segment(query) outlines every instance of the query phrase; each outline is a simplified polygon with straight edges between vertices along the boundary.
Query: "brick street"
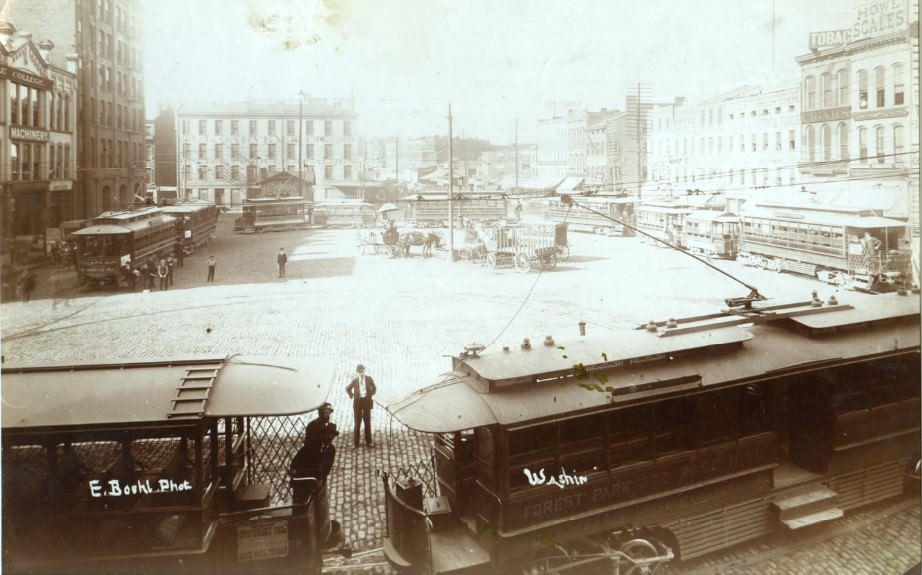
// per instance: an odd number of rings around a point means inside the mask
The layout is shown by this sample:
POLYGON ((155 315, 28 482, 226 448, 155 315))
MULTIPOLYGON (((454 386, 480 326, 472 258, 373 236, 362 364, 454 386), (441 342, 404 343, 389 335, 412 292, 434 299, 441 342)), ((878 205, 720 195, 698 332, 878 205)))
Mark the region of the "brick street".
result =
MULTIPOLYGON (((371 552, 352 561, 331 560, 330 566, 358 562, 379 562, 384 526, 383 488, 377 472, 428 458, 429 439, 405 428, 379 406, 373 413, 377 448, 351 450, 352 413, 344 389, 357 362, 363 362, 379 384, 378 402, 385 405, 426 384, 451 367, 449 357, 473 341, 494 347, 517 344, 525 336, 536 342, 551 333, 560 344, 578 336, 577 322, 587 320, 590 333, 600 333, 679 315, 691 315, 721 307, 725 297, 746 295, 747 289, 681 254, 639 244, 633 239, 571 234, 572 256, 551 272, 520 274, 507 267, 493 270, 468 261, 448 262, 445 257, 396 259, 357 253, 354 230, 313 230, 244 236, 230 233, 230 216, 223 216, 215 243, 184 260, 184 267, 177 270, 173 289, 162 292, 113 293, 68 287, 59 301, 51 300, 48 271, 40 272, 38 300, 2 304, 3 357, 6 364, 88 360, 118 360, 237 353, 333 359, 337 362, 330 397, 341 434, 337 441, 337 460, 331 480, 331 514, 341 521, 356 552, 371 552), (282 246, 291 254, 286 279, 277 279, 273 254, 282 246), (213 253, 219 261, 216 283, 205 285, 205 259, 213 253), (247 246, 259 241, 258 252, 247 246)), ((853 535, 844 534, 820 544, 773 556, 768 564, 738 565, 720 573, 901 573, 919 560, 919 512, 915 505, 862 525, 853 535), (876 571, 882 557, 887 557, 886 571, 876 571)), ((813 288, 826 298, 835 290, 804 278, 744 268, 733 262, 714 262, 776 299, 808 299, 813 288)), ((851 292, 838 294, 840 301, 856 301, 868 296, 851 292)))

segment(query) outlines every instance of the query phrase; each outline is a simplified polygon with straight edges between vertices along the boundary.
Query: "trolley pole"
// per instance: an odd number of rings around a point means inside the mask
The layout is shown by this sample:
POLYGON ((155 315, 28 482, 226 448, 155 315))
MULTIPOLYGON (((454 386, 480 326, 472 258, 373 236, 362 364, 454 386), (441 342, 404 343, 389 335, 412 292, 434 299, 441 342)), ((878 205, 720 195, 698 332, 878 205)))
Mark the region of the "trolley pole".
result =
POLYGON ((449 121, 449 176, 448 203, 448 221, 449 219, 448 233, 449 261, 454 262, 453 221, 454 216, 453 209, 453 161, 452 138, 452 123, 451 106, 449 103, 449 113, 448 117, 449 121))

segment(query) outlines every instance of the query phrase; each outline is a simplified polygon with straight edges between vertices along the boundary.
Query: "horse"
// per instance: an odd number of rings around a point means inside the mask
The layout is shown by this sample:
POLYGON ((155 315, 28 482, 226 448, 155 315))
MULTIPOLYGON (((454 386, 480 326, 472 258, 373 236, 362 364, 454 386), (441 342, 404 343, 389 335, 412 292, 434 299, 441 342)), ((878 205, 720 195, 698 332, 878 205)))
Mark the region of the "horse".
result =
POLYGON ((397 254, 406 257, 410 257, 410 246, 421 246, 421 256, 428 257, 432 255, 433 246, 438 247, 441 241, 441 237, 437 234, 433 232, 425 233, 418 231, 410 231, 400 235, 398 242, 398 247, 397 254))

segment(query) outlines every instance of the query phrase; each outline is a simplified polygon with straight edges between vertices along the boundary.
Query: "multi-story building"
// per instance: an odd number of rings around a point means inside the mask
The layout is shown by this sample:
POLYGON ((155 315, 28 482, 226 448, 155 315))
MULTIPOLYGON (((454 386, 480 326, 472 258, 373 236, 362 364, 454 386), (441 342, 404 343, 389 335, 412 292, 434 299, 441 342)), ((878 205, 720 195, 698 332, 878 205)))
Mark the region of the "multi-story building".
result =
POLYGON ((797 85, 745 86, 696 104, 679 99, 672 105, 654 107, 651 113, 648 160, 651 170, 651 179, 662 189, 675 191, 698 189, 707 191, 752 189, 794 185, 797 181, 798 147, 800 136, 799 97, 797 85))
POLYGON ((537 165, 538 177, 545 178, 558 178, 562 179, 568 175, 569 142, 568 135, 568 120, 566 116, 555 116, 551 118, 538 120, 536 132, 537 144, 537 165))
POLYGON ((0 171, 2 222, 4 248, 8 248, 16 237, 27 236, 46 238, 46 229, 56 227, 64 220, 73 219, 77 210, 73 196, 76 171, 76 144, 75 135, 77 88, 77 55, 59 58, 65 67, 54 65, 55 44, 46 38, 36 44, 28 31, 18 34, 12 22, 0 22, 0 171))
POLYGON ((159 192, 167 189, 175 193, 177 186, 177 145, 175 112, 171 107, 163 106, 153 121, 153 137, 154 157, 153 161, 155 165, 152 182, 159 192))
POLYGON ((103 211, 127 207, 143 196, 146 176, 145 166, 144 85, 142 55, 140 2, 133 0, 19 0, 5 4, 4 16, 22 30, 29 30, 38 38, 47 38, 60 48, 52 53, 50 64, 66 69, 66 54, 76 53, 79 59, 76 125, 78 174, 75 196, 80 217, 91 217, 103 211))
POLYGON ((537 146, 532 144, 521 144, 504 146, 482 153, 477 164, 477 176, 485 189, 493 189, 499 186, 505 190, 514 190, 517 183, 524 184, 537 176, 537 146))
POLYGON ((145 121, 145 156, 146 178, 146 192, 149 198, 156 193, 156 168, 155 123, 152 119, 145 121))
POLYGON ((802 81, 803 146, 800 167, 806 180, 816 180, 818 189, 832 176, 846 195, 844 200, 861 202, 867 207, 881 209, 886 216, 909 218, 914 235, 914 264, 918 282, 919 108, 919 3, 905 0, 888 0, 884 2, 863 3, 857 6, 850 21, 842 21, 847 29, 810 33, 810 53, 798 57, 802 81))
MULTIPOLYGON (((260 181, 282 172, 301 179, 304 186, 344 187, 349 188, 359 187, 359 175, 362 159, 354 152, 356 139, 354 131, 357 117, 351 99, 319 99, 310 97, 293 101, 252 101, 224 104, 184 105, 175 110, 177 143, 176 156, 180 197, 187 199, 207 199, 220 205, 235 206, 258 189, 260 181)), ((313 200, 312 190, 305 188, 305 197, 313 200)))

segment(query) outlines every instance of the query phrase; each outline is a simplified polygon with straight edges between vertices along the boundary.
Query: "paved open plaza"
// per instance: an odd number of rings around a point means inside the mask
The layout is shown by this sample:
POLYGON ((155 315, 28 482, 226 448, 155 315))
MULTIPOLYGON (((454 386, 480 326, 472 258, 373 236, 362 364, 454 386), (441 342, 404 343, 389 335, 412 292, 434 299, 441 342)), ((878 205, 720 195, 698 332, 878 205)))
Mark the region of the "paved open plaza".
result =
MULTIPOLYGON (((377 562, 385 528, 383 487, 377 472, 398 469, 429 457, 429 438, 409 431, 389 416, 383 406, 435 381, 439 374, 450 369, 450 357, 472 343, 486 344, 488 353, 528 338, 537 343, 552 334, 559 346, 579 337, 578 323, 586 321, 589 334, 603 334, 670 317, 693 315, 722 307, 724 298, 748 295, 746 287, 681 253, 643 244, 636 239, 570 233, 571 256, 551 271, 518 273, 511 267, 489 268, 468 260, 449 261, 444 251, 434 257, 391 258, 383 255, 360 254, 355 243, 356 231, 319 229, 247 236, 232 233, 225 219, 213 244, 186 259, 177 272, 172 290, 137 292, 94 290, 70 286, 55 299, 42 285, 50 272, 40 269, 38 298, 26 303, 14 302, 2 304, 3 364, 8 365, 69 361, 106 361, 239 353, 331 359, 337 362, 329 396, 341 434, 337 441, 337 459, 331 479, 331 514, 343 523, 347 537, 359 555, 355 561, 377 562), (376 448, 351 450, 352 411, 345 389, 357 362, 364 363, 380 389, 372 420, 376 433, 376 448), (291 254, 284 280, 277 277, 273 256, 280 246, 291 254), (205 259, 212 254, 219 260, 215 283, 205 284, 205 259)), ((815 288, 824 299, 836 290, 806 278, 745 268, 735 262, 715 261, 717 265, 776 301, 807 300, 815 288)), ((874 529, 894 540, 877 544, 900 554, 895 563, 911 565, 914 548, 918 559, 918 512, 901 510, 896 524, 874 529)), ((850 569, 862 556, 849 558, 847 570, 835 551, 830 553, 828 567, 817 567, 815 573, 874 572, 850 569)), ((774 557, 777 573, 787 572, 789 556, 774 557)), ((849 291, 837 294, 840 301, 874 297, 849 291)), ((763 573, 757 566, 740 566, 736 573, 763 573)))

